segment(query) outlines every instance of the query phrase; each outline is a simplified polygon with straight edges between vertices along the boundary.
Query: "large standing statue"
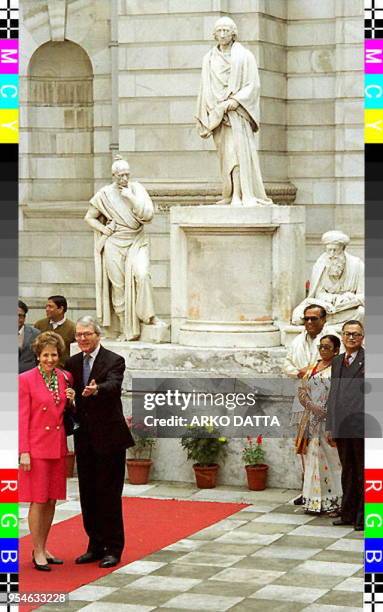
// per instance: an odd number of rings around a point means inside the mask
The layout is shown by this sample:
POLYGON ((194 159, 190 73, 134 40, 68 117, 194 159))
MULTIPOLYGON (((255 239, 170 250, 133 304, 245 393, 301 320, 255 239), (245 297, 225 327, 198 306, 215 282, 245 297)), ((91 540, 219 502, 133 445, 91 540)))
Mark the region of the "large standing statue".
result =
POLYGON ((301 324, 304 308, 314 303, 324 307, 327 313, 327 320, 329 324, 339 324, 351 320, 363 321, 364 315, 364 265, 361 259, 346 252, 346 247, 350 240, 349 236, 340 231, 334 230, 323 233, 322 242, 325 246, 325 252, 318 258, 313 267, 308 297, 294 309, 292 320, 293 324, 301 324))
POLYGON ((119 327, 120 340, 134 340, 140 336, 140 321, 149 324, 159 323, 155 316, 149 266, 148 242, 144 230, 144 224, 150 222, 153 216, 153 204, 148 193, 140 183, 131 181, 129 164, 125 160, 119 159, 112 164, 113 183, 100 189, 91 200, 85 220, 95 231, 95 256, 97 316, 102 326, 114 332, 119 327), (115 326, 115 314, 119 319, 115 326))
POLYGON ((198 122, 200 137, 205 138, 213 135, 220 160, 223 198, 218 204, 231 204, 235 206, 248 206, 272 204, 272 200, 267 197, 262 180, 258 157, 255 134, 259 128, 259 101, 260 83, 257 65, 253 54, 236 41, 238 33, 237 28, 232 19, 225 17, 216 22, 213 35, 218 44, 205 55, 202 66, 202 78, 196 116, 198 122))

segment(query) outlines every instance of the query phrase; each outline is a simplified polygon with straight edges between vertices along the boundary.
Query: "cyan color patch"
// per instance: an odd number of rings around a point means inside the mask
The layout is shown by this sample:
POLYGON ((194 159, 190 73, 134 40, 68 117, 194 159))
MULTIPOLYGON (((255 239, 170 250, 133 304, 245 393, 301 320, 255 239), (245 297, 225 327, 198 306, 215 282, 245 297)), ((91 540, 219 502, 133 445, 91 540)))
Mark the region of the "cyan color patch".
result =
POLYGON ((9 75, 0 75, 0 108, 5 109, 14 109, 18 108, 19 102, 19 79, 18 75, 7 74, 9 75))
POLYGON ((383 109, 383 74, 365 74, 365 87, 364 91, 365 99, 365 109, 383 109))

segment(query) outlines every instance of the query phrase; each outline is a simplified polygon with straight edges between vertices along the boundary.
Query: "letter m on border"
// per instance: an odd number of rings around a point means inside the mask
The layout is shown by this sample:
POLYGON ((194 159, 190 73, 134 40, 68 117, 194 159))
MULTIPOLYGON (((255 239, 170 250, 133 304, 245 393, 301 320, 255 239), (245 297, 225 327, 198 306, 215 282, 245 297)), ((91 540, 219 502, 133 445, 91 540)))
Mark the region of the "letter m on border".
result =
POLYGON ((365 54, 365 62, 368 63, 383 63, 382 53, 382 49, 366 49, 365 54))
POLYGON ((0 64, 15 63, 19 62, 18 61, 18 50, 16 49, 2 49, 0 46, 0 64))

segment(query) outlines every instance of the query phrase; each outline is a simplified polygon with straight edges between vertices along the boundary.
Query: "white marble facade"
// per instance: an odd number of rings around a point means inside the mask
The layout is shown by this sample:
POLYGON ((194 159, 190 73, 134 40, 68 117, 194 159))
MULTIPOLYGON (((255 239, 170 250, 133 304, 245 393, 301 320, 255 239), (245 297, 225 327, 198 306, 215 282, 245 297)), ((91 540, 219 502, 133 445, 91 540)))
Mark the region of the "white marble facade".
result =
POLYGON ((71 317, 95 310, 92 235, 83 220, 89 197, 108 180, 112 156, 118 149, 130 162, 134 177, 148 188, 158 209, 149 231, 156 312, 167 321, 170 317, 170 265, 169 208, 175 204, 203 204, 217 201, 220 180, 217 156, 212 143, 200 139, 193 123, 202 57, 211 46, 213 24, 222 15, 230 15, 237 23, 241 42, 256 54, 261 80, 261 127, 259 142, 261 168, 268 192, 281 203, 290 204, 296 187, 295 203, 306 208, 306 246, 305 279, 321 251, 320 238, 323 232, 337 227, 351 236, 352 254, 363 256, 363 221, 362 52, 362 0, 189 0, 123 0, 21 0, 21 177, 20 294, 31 307, 30 322, 42 315, 41 306, 48 294, 63 293, 69 298, 71 317))

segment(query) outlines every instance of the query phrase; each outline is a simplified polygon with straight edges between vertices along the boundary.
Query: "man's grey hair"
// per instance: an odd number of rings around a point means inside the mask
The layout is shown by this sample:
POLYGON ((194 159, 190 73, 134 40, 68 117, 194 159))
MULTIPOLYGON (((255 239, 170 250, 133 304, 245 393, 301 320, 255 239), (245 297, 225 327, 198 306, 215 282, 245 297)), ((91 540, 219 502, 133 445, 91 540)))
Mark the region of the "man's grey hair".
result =
POLYGON ((76 325, 80 325, 84 327, 92 327, 94 332, 99 336, 101 335, 101 328, 97 321, 91 316, 90 315, 86 315, 81 317, 77 320, 76 325))

